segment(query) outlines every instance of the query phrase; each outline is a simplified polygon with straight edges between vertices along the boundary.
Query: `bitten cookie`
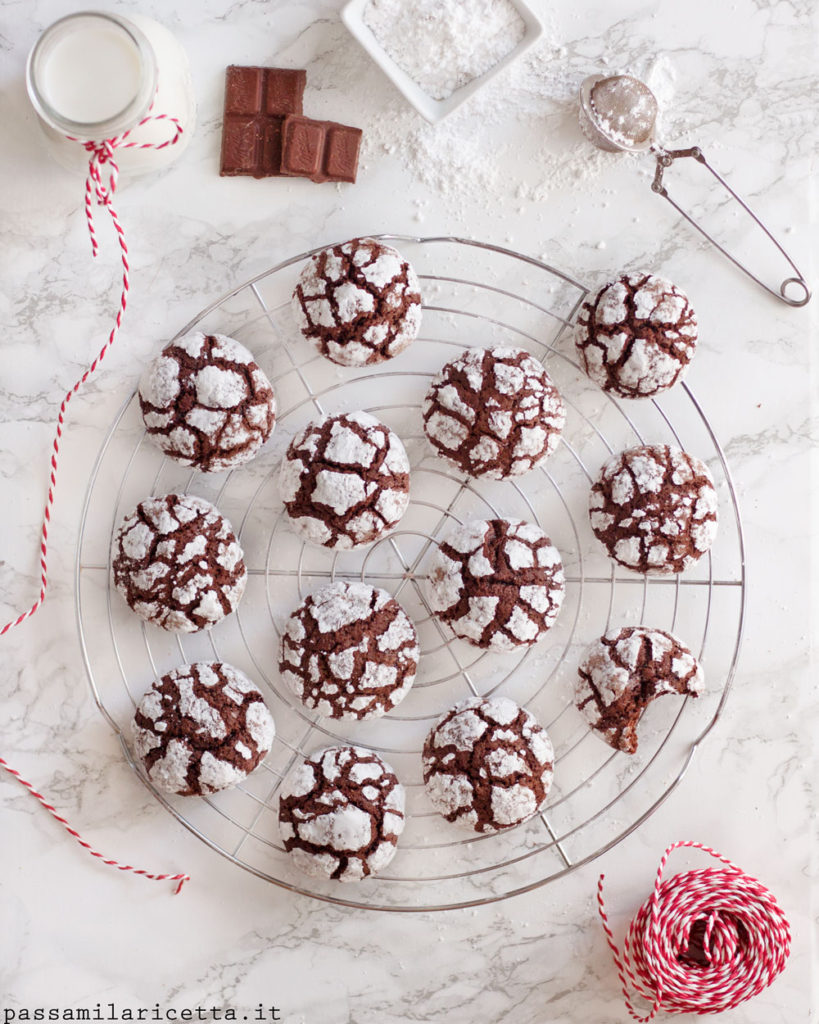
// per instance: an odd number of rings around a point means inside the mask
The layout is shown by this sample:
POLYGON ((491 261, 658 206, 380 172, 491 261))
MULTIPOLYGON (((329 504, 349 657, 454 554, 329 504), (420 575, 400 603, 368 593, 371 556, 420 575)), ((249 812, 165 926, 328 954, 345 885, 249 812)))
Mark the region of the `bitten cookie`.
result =
POLYGON ((454 529, 434 554, 429 575, 428 596, 431 610, 460 637, 479 647, 497 651, 509 651, 534 644, 554 623, 562 603, 565 591, 565 580, 560 554, 537 525, 516 520, 495 519, 470 521, 454 529))
POLYGON ((323 587, 307 598, 289 618, 282 637, 279 666, 283 679, 306 706, 332 718, 361 720, 381 716, 396 707, 409 691, 417 670, 419 650, 415 627, 397 601, 387 592, 362 583, 335 582, 323 587))
POLYGON ((393 432, 374 417, 363 411, 323 418, 310 424, 291 442, 282 465, 281 488, 285 508, 296 531, 308 541, 330 548, 348 549, 371 543, 391 530, 398 524, 409 503, 409 462, 403 444, 393 432))
POLYGON ((615 561, 629 569, 646 574, 680 573, 693 564, 711 547, 717 532, 718 498, 709 469, 698 458, 669 445, 635 447, 614 455, 603 466, 590 494, 590 520, 593 531, 615 561))
POLYGON ((513 827, 533 817, 544 804, 552 782, 554 754, 549 736, 531 714, 509 699, 475 697, 459 702, 439 720, 426 739, 423 752, 423 769, 426 791, 435 808, 449 821, 481 833, 493 833, 513 827))
POLYGON ((206 794, 235 786, 260 765, 271 748, 275 733, 274 722, 259 690, 242 672, 227 663, 201 662, 182 666, 155 681, 139 703, 132 724, 134 748, 151 781, 164 792, 188 796, 206 794))
POLYGON ((421 298, 418 278, 410 265, 394 248, 369 238, 360 238, 322 251, 313 256, 304 267, 292 298, 292 305, 296 321, 303 335, 328 359, 343 366, 362 366, 390 359, 405 349, 417 337, 421 320, 421 298))
POLYGON ((112 554, 112 566, 115 585, 133 611, 143 619, 169 631, 192 632, 210 628, 236 609, 244 591, 247 575, 242 550, 229 523, 209 501, 187 494, 171 494, 146 499, 124 518, 115 536, 112 554))
POLYGON ((445 366, 432 382, 423 406, 423 419, 426 435, 438 454, 468 475, 501 479, 522 474, 543 462, 556 449, 565 421, 565 408, 562 398, 541 363, 521 348, 496 347, 491 349, 471 348, 445 366))
POLYGON ((700 665, 686 645, 666 631, 638 626, 610 632, 591 644, 580 665, 575 697, 576 705, 588 723, 611 747, 633 754, 638 747, 637 724, 645 709, 656 697, 670 693, 697 696, 704 688, 704 677, 700 665))
POLYGON ((625 274, 604 286, 591 303, 584 304, 578 323, 576 346, 582 365, 588 376, 605 390, 626 398, 649 397, 668 389, 683 377, 694 354, 698 337, 697 319, 685 293, 665 278, 651 274, 625 274))
POLYGON ((279 806, 279 827, 284 846, 298 868, 310 876, 354 882, 382 870, 392 859, 405 823, 405 793, 392 768, 374 752, 358 746, 329 747, 311 754, 289 775, 282 788, 279 806))
POLYGON ((195 332, 170 343, 146 368, 140 381, 138 393, 143 419, 150 438, 166 455, 183 464, 207 472, 227 470, 249 461, 270 436, 275 424, 276 402, 271 384, 247 348, 229 337, 195 332))

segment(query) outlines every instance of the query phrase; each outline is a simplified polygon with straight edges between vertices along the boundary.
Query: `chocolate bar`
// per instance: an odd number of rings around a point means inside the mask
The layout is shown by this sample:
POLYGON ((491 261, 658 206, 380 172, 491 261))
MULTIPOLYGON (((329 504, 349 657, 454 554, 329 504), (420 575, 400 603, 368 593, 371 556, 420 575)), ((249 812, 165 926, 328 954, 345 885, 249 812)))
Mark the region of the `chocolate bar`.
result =
POLYGON ((306 83, 306 70, 231 66, 227 68, 220 172, 222 176, 249 175, 257 178, 281 175, 283 124, 288 115, 300 115, 303 110, 303 95, 306 83))
POLYGON ((300 116, 288 116, 284 119, 281 158, 281 175, 308 177, 315 182, 338 181, 355 182, 357 170, 362 130, 330 121, 318 121, 300 116))

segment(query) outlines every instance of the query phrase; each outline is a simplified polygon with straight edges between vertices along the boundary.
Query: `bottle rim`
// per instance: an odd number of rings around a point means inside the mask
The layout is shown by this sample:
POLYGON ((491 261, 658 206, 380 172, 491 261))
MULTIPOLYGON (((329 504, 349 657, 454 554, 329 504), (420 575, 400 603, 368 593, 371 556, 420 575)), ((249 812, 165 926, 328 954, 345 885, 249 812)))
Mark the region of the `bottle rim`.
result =
POLYGON ((98 11, 81 11, 66 16, 54 22, 42 33, 29 54, 26 67, 26 84, 30 100, 41 119, 60 134, 75 137, 83 141, 100 141, 117 136, 132 128, 147 115, 155 96, 157 84, 157 64, 154 50, 145 34, 133 23, 115 14, 98 11), (112 24, 127 34, 137 50, 140 64, 140 80, 135 94, 121 110, 106 119, 94 122, 76 121, 61 115, 47 99, 42 88, 42 73, 51 49, 70 30, 72 22, 78 24, 91 19, 112 24))

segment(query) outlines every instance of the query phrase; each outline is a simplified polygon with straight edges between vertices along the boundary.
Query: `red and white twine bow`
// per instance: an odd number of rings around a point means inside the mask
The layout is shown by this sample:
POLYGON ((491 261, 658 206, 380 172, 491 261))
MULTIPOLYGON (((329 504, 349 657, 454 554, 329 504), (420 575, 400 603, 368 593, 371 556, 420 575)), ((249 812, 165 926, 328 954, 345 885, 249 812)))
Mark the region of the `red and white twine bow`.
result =
MULTIPOLYGON (((0 628, 1 637, 37 612, 46 597, 48 533, 54 501, 60 445, 68 406, 73 397, 96 370, 116 338, 126 309, 129 284, 128 250, 124 233, 113 203, 119 171, 115 156, 116 149, 163 149, 177 143, 183 132, 180 121, 166 114, 155 115, 149 114, 131 129, 119 136, 99 142, 70 139, 82 144, 90 155, 85 191, 85 209, 92 247, 92 255, 96 258, 99 248, 93 218, 93 203, 107 208, 118 238, 123 272, 119 306, 114 324, 106 341, 94 360, 63 398, 59 411, 51 452, 49 486, 43 516, 40 544, 40 590, 38 598, 29 609, 0 628), (132 131, 152 121, 168 121, 174 128, 174 135, 162 143, 143 143, 128 141, 132 131), (107 168, 108 184, 103 184, 103 168, 107 168)), ((152 879, 178 881, 177 894, 189 876, 185 874, 155 874, 109 859, 92 849, 44 797, 0 756, 0 767, 16 778, 91 855, 101 859, 105 864, 152 879)))
POLYGON ((654 890, 630 924, 621 955, 608 922, 602 895, 604 876, 599 876, 598 905, 603 927, 616 964, 628 1011, 634 1020, 649 1024, 661 1009, 669 1013, 716 1013, 736 1007, 764 990, 783 970, 790 951, 791 934, 788 922, 770 891, 714 850, 694 841, 681 841, 668 846, 660 862, 654 890), (686 871, 664 881, 662 877, 671 852, 684 847, 702 850, 728 867, 686 871), (628 984, 653 1005, 649 1013, 643 1017, 633 1007, 628 984))

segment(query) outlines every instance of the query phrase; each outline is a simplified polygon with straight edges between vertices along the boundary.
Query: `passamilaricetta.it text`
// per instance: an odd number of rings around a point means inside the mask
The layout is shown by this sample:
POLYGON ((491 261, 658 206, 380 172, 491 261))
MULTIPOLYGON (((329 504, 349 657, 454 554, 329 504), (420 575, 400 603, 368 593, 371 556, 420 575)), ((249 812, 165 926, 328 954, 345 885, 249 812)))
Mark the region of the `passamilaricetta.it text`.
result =
POLYGON ((275 1006, 266 1006, 260 1003, 252 1009, 240 1010, 229 1007, 165 1007, 158 1003, 150 1007, 136 1007, 121 1006, 115 1003, 96 1004, 91 1007, 35 1007, 3 1008, 3 1024, 16 1024, 34 1021, 77 1021, 98 1022, 121 1021, 156 1022, 199 1021, 231 1021, 278 1022, 282 1020, 281 1009, 275 1006))

